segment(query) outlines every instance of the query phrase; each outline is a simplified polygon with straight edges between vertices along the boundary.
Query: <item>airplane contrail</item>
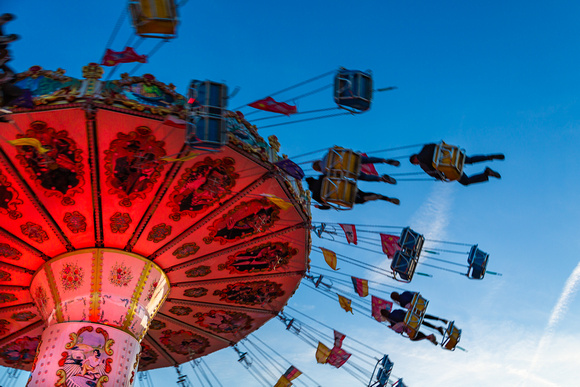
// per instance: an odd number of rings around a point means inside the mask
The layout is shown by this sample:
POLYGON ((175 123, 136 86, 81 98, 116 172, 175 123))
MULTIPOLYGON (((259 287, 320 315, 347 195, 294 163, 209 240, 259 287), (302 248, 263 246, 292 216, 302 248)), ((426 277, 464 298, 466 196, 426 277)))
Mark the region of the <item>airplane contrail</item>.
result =
POLYGON ((568 309, 568 306, 573 299, 580 285, 580 262, 579 262, 567 280, 561 294, 552 311, 547 325, 537 347, 529 367, 530 374, 534 370, 542 352, 545 346, 550 342, 554 332, 554 328, 556 325, 566 313, 568 309))

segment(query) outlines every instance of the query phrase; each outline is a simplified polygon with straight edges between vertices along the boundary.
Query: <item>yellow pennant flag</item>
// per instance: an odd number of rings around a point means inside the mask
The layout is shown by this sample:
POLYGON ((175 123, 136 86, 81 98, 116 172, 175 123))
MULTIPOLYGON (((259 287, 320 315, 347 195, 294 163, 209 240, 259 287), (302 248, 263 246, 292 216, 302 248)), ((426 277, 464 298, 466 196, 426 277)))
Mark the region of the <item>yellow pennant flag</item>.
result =
POLYGON ((350 312, 353 314, 353 311, 351 305, 351 300, 344 297, 340 295, 338 295, 339 303, 340 305, 345 311, 350 312))
POLYGON ((35 148, 40 154, 44 154, 49 151, 49 150, 42 147, 42 144, 38 139, 34 138, 19 138, 21 139, 12 140, 8 140, 9 143, 14 146, 31 146, 35 148))
POLYGON ((325 364, 326 363, 331 351, 330 350, 330 349, 320 342, 319 341, 318 347, 316 353, 316 357, 317 363, 325 364))
POLYGON ((293 206, 292 203, 290 203, 274 195, 266 194, 262 194, 262 196, 266 197, 268 200, 283 210, 285 210, 293 206))
POLYGON ((192 153, 192 154, 179 158, 173 158, 169 156, 166 156, 159 159, 165 161, 170 162, 187 161, 192 159, 201 154, 199 153, 192 153))
POLYGON ((321 247, 320 249, 322 250, 323 255, 326 262, 333 270, 337 270, 337 258, 336 253, 330 250, 321 247))
POLYGON ((274 386, 275 387, 289 387, 293 385, 294 384, 287 379, 286 376, 282 375, 279 380, 278 380, 274 386))

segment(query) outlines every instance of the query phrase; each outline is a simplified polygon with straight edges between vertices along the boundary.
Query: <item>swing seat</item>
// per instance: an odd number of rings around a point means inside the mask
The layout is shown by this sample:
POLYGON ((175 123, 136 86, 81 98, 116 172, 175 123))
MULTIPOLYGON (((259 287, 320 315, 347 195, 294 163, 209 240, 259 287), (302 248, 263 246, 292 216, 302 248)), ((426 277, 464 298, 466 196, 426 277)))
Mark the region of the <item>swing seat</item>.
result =
POLYGON ((445 349, 453 351, 456 347, 460 340, 461 336, 461 330, 454 325, 454 321, 451 321, 444 335, 442 340, 441 345, 445 349))
POLYGON ((401 378, 397 380, 392 386, 393 387, 405 387, 407 386, 403 383, 403 379, 401 378))
POLYGON ((322 181, 322 186, 320 196, 324 203, 333 204, 340 209, 351 209, 354 204, 357 192, 356 182, 342 178, 330 177, 324 177, 322 181))
POLYGON ((191 113, 187 120, 186 139, 186 144, 195 149, 210 151, 220 150, 225 144, 227 139, 227 123, 223 115, 227 102, 227 86, 223 84, 210 81, 204 81, 192 80, 188 92, 188 99, 190 102, 191 113))
POLYGON ((421 293, 415 293, 411 302, 411 308, 408 310, 413 310, 415 313, 423 315, 425 314, 429 301, 424 298, 419 294, 421 293))
POLYGON ((411 307, 406 313, 404 321, 407 326, 407 332, 410 338, 415 338, 419 332, 426 310, 428 303, 428 301, 422 297, 419 293, 416 293, 413 298, 411 303, 411 307))
POLYGON ((175 38, 177 34, 176 29, 178 23, 176 7, 174 0, 130 0, 129 7, 136 32, 139 36, 149 38, 157 38, 168 39, 175 38))
POLYGON ((424 236, 418 233, 407 227, 402 230, 401 236, 398 243, 402 250, 406 251, 410 255, 418 260, 420 254, 425 240, 424 236))
POLYGON ((447 144, 443 141, 435 147, 433 159, 432 163, 434 168, 437 170, 443 180, 448 181, 453 181, 457 180, 462 176, 465 157, 465 151, 455 146, 447 144))
POLYGON ((489 256, 490 255, 478 249, 478 245, 474 245, 471 249, 467 261, 469 265, 467 276, 471 279, 483 279, 485 274, 487 264, 489 256))
POLYGON ((361 169, 361 155, 351 150, 336 146, 330 149, 325 159, 326 159, 325 167, 327 176, 342 178, 342 177, 357 180, 361 169))
POLYGON ((388 381, 394 365, 394 363, 389 360, 388 355, 385 355, 382 360, 380 366, 382 367, 378 370, 377 374, 377 378, 378 386, 380 387, 384 386, 387 386, 388 381))
POLYGON ((335 75, 334 84, 334 99, 338 106, 347 110, 353 113, 359 113, 370 109, 372 97, 372 75, 368 72, 364 72, 356 70, 348 70, 341 67, 335 75))
POLYGON ((394 279, 402 282, 411 282, 418 260, 418 256, 413 255, 406 251, 400 250, 395 253, 395 254, 391 263, 391 270, 393 271, 394 279), (397 274, 401 279, 397 279, 397 274))

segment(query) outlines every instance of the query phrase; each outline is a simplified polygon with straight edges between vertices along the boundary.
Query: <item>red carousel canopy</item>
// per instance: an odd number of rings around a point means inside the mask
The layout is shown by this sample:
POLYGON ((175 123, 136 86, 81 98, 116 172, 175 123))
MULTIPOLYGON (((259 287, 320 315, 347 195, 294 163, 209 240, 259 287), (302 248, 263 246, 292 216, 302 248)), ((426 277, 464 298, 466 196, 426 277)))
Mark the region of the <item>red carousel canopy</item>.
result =
POLYGON ((13 123, 0 123, 0 228, 0 365, 30 370, 41 333, 47 325, 65 322, 91 322, 119 328, 142 342, 139 371, 176 365, 230 346, 275 317, 291 297, 307 269, 310 246, 309 199, 299 182, 277 167, 279 145, 274 136, 268 145, 242 116, 227 112, 228 143, 217 152, 196 152, 184 145, 185 130, 164 123, 169 114, 185 118, 185 98, 150 75, 134 78, 124 74, 120 81, 99 81, 103 69, 93 63, 83 69, 83 80, 66 77, 63 70, 46 71, 37 66, 19 75, 17 85, 27 91, 12 110, 13 123))

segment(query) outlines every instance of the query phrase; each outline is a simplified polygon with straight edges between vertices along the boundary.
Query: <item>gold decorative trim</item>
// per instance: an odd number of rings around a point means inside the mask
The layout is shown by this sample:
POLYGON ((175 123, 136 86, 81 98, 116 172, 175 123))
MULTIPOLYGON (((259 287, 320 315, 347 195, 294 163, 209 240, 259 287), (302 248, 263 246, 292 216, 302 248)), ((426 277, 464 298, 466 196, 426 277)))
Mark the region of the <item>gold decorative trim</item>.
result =
POLYGON ((48 261, 42 266, 46 274, 49 287, 53 297, 55 303, 56 315, 56 319, 58 323, 64 322, 64 318, 62 310, 61 303, 60 295, 57 288, 55 279, 52 270, 51 266, 48 261))
POLYGON ((99 322, 100 316, 101 302, 100 304, 102 285, 102 259, 103 255, 102 250, 96 248, 93 252, 93 264, 91 280, 91 298, 89 314, 89 321, 94 322, 99 322))
POLYGON ((137 306, 139 300, 144 288, 146 282, 150 275, 152 268, 153 262, 148 262, 142 271, 139 279, 131 299, 131 304, 129 310, 123 323, 122 329, 127 330, 131 324, 133 320, 137 306))

